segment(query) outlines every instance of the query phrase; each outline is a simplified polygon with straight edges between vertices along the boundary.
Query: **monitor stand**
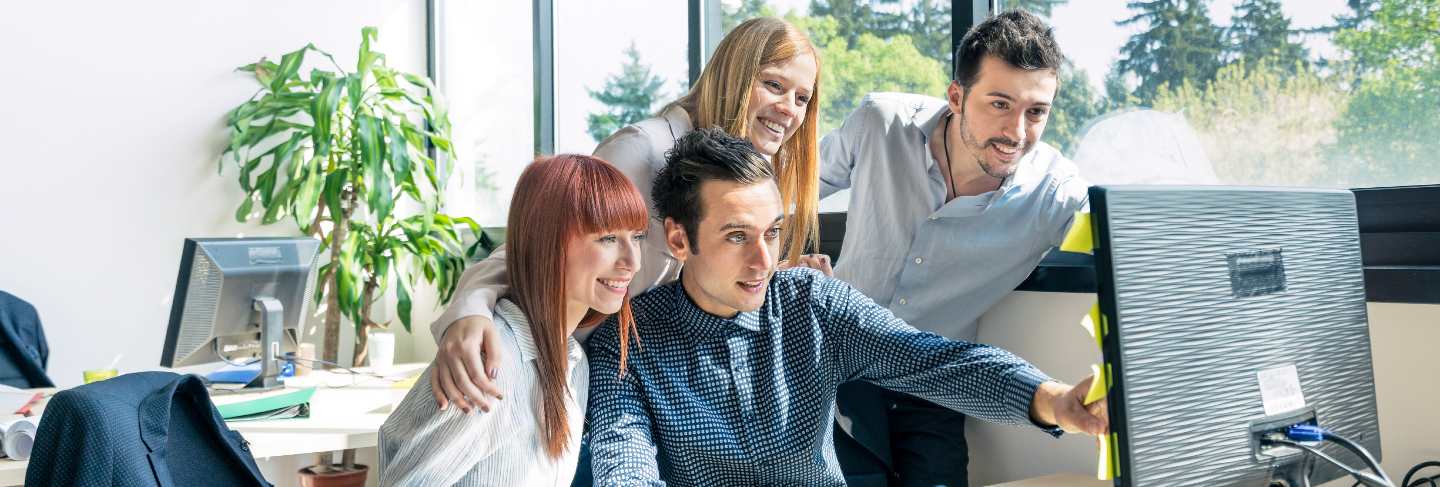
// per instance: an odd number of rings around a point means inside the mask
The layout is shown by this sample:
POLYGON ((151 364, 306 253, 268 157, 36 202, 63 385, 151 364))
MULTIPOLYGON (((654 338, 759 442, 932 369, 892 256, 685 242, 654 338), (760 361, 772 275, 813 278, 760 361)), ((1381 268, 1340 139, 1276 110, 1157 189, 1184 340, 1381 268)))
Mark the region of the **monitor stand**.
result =
POLYGON ((245 392, 255 392, 273 389, 282 388, 283 384, 279 381, 280 366, 282 358, 281 351, 281 341, 284 337, 283 328, 283 305, 275 298, 262 296, 253 299, 253 309, 259 312, 260 316, 259 323, 261 330, 260 337, 261 347, 260 372, 244 389, 245 392))

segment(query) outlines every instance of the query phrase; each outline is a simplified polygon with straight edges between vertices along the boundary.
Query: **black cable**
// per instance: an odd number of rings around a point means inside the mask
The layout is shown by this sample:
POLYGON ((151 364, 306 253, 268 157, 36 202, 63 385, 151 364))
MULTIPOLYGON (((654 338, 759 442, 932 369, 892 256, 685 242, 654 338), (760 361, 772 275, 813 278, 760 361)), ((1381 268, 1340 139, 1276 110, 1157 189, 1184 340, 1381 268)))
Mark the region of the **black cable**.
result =
POLYGON ((1412 477, 1420 471, 1428 467, 1440 467, 1440 461, 1426 461, 1418 464, 1411 468, 1405 475, 1402 480, 1401 487, 1410 487, 1419 486, 1421 480, 1427 483, 1432 487, 1437 487, 1436 477, 1423 477, 1416 480, 1415 484, 1411 484, 1412 477))
POLYGON ((1391 483, 1369 473, 1355 469, 1342 463, 1326 454, 1314 447, 1300 443, 1288 440, 1276 439, 1271 438, 1262 440, 1262 443, 1272 445, 1281 445, 1300 449, 1333 465, 1343 470, 1362 483, 1371 487, 1394 487, 1391 483))
POLYGON ((1378 476, 1389 484, 1394 485, 1393 480, 1384 472, 1379 463, 1367 450, 1357 443, 1343 436, 1327 430, 1323 434, 1322 438, 1340 445, 1360 457, 1378 476))

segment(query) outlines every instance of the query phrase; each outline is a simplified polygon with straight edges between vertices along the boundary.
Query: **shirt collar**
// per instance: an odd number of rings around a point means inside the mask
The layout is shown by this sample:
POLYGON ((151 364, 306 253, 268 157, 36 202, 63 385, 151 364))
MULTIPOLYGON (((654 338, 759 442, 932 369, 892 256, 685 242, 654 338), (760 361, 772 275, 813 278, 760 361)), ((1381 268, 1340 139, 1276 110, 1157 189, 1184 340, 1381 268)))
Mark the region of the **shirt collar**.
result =
MULTIPOLYGON (((935 169, 937 162, 930 152, 929 137, 939 125, 943 123, 946 117, 952 114, 948 104, 942 104, 937 107, 929 107, 917 102, 912 106, 916 119, 927 116, 926 110, 934 110, 919 126, 921 133, 921 139, 925 152, 926 170, 935 169)), ((1005 194, 1012 190, 1018 183, 1030 170, 1027 166, 1033 165, 1040 148, 1037 141, 1037 145, 1028 153, 1021 157, 1014 174, 1004 180, 998 190, 990 193, 996 196, 1005 194)))
POLYGON ((924 151, 927 171, 934 168, 938 163, 930 152, 929 137, 951 112, 947 103, 928 107, 924 104, 917 102, 913 106, 915 119, 925 119, 919 125, 921 142, 924 147, 924 151), (933 113, 927 114, 927 110, 933 110, 933 113))
MULTIPOLYGON (((511 301, 503 299, 497 302, 496 311, 496 316, 504 321, 511 329, 521 353, 522 361, 532 361, 538 358, 538 347, 534 338, 531 324, 529 319, 517 305, 511 301)), ((567 352, 569 361, 573 365, 579 358, 580 346, 572 335, 567 340, 567 352)))
POLYGON ((670 129, 671 135, 676 141, 680 137, 692 131, 692 121, 687 111, 677 104, 671 106, 660 114, 661 118, 665 120, 670 129))
MULTIPOLYGON (((740 312, 733 317, 728 318, 717 316, 705 311, 695 304, 684 289, 683 279, 678 279, 668 288, 676 319, 697 339, 707 339, 728 334, 729 330, 739 329, 755 332, 760 330, 760 314, 766 308, 763 304, 760 310, 740 312)), ((770 289, 767 285, 766 303, 770 301, 770 289)))

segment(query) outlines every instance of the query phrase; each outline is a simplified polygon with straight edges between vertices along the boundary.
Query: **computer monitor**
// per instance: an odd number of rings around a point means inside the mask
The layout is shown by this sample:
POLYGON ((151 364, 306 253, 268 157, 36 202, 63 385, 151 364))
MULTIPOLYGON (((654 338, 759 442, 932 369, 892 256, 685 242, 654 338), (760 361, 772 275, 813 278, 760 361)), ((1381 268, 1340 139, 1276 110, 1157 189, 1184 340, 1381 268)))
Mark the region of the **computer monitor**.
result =
POLYGON ((260 361, 260 374, 247 387, 267 388, 276 386, 280 362, 285 352, 293 352, 297 345, 300 324, 313 289, 309 274, 318 256, 319 242, 311 238, 191 238, 185 240, 161 362, 162 367, 176 367, 217 362, 260 361))
MULTIPOLYGON (((1313 462, 1299 450, 1261 445, 1258 438, 1293 424, 1312 422, 1359 443, 1379 457, 1380 440, 1354 194, 1342 190, 1153 186, 1097 186, 1090 189, 1099 300, 1104 322, 1103 353, 1111 386, 1108 404, 1119 486, 1233 486, 1302 485, 1304 475, 1317 484, 1346 474, 1326 463, 1313 462)), ((1359 464, 1350 454, 1327 442, 1320 449, 1331 456, 1359 464)))

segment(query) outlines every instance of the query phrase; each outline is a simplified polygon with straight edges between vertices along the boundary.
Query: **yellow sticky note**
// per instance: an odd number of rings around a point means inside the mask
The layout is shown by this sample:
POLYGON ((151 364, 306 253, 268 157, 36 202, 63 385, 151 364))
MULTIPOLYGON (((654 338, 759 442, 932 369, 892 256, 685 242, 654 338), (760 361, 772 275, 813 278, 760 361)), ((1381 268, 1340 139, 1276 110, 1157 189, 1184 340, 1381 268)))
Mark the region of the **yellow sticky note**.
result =
POLYGON ((409 389, 413 387, 416 383, 418 381, 419 375, 400 380, 395 382, 396 383, 391 384, 391 388, 402 389, 409 389))
POLYGON ((1118 439, 1116 434, 1112 432, 1108 436, 1108 443, 1106 447, 1109 451, 1110 465, 1109 472, 1112 479, 1121 475, 1119 464, 1120 464, 1118 449, 1118 439))
POLYGON ((1098 303, 1096 303, 1085 317, 1082 318, 1082 327, 1094 338, 1098 348, 1103 349, 1103 337, 1108 331, 1103 316, 1100 311, 1098 303))
POLYGON ((1067 252, 1088 253, 1092 253, 1094 246, 1090 213, 1086 212, 1076 212, 1071 225, 1059 249, 1067 252))
POLYGON ((1100 365, 1096 364, 1091 365, 1093 379, 1083 403, 1087 405, 1091 404, 1105 397, 1108 389, 1108 383, 1106 375, 1102 374, 1100 365))
POLYGON ((1097 438, 1098 447, 1096 476, 1098 480, 1112 480, 1113 468, 1110 435, 1102 435, 1097 438))

